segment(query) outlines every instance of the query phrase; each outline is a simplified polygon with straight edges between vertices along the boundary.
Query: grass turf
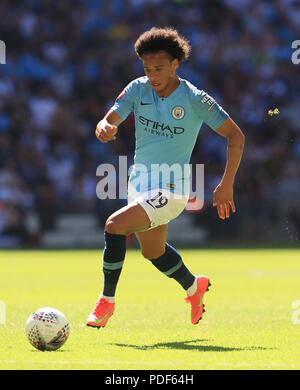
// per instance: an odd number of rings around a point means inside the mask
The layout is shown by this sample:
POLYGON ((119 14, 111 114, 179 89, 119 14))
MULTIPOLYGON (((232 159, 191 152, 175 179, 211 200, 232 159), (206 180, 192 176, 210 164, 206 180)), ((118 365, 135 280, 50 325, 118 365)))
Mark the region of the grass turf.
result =
POLYGON ((0 370, 17 370, 83 370, 148 370, 152 369, 175 370, 191 369, 196 370, 208 369, 227 370, 295 370, 300 368, 299 340, 300 336, 300 317, 292 306, 293 302, 300 300, 300 249, 254 250, 180 250, 186 264, 193 273, 207 275, 211 278, 212 286, 204 299, 206 310, 202 320, 195 326, 190 323, 189 306, 184 301, 185 293, 175 281, 161 274, 135 250, 128 251, 117 291, 116 311, 105 328, 99 330, 85 326, 85 321, 102 289, 101 251, 0 251, 0 300, 6 304, 6 323, 0 325, 0 370), (70 321, 71 331, 69 339, 59 351, 43 352, 34 349, 27 340, 24 329, 27 318, 35 309, 46 306, 54 307, 62 311, 70 321))

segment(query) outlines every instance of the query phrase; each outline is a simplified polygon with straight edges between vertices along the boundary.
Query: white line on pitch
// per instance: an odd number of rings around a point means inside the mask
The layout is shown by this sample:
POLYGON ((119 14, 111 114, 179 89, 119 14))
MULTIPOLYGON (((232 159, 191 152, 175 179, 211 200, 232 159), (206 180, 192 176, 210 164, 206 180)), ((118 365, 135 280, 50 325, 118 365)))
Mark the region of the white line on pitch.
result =
MULTIPOLYGON (((79 364, 78 365, 121 365, 128 364, 132 365, 157 366, 164 365, 173 366, 176 364, 184 364, 184 362, 128 362, 114 361, 110 362, 106 361, 53 361, 28 361, 6 360, 0 360, 0 364, 47 364, 53 364, 64 365, 68 364, 73 365, 79 364)), ((234 364, 226 363, 222 363, 218 362, 220 363, 215 363, 215 366, 234 367, 288 367, 292 368, 293 367, 299 369, 299 365, 292 364, 278 363, 238 363, 234 364)), ((189 366, 200 366, 205 365, 205 363, 199 362, 191 363, 190 361, 189 366)))

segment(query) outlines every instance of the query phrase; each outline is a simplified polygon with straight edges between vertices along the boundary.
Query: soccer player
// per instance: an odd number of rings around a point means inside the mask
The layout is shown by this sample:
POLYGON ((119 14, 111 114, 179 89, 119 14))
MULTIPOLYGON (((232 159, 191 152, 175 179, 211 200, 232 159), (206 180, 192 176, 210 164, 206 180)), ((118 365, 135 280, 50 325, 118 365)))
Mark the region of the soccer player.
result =
POLYGON ((140 244, 142 255, 147 259, 160 271, 180 284, 187 293, 186 302, 191 303, 191 323, 197 325, 204 311, 203 297, 210 284, 209 278, 205 276, 196 276, 187 268, 177 250, 167 243, 167 232, 168 222, 175 218, 185 209, 189 196, 189 190, 186 184, 189 179, 188 174, 183 168, 189 162, 202 122, 227 139, 227 159, 223 177, 214 191, 213 202, 220 219, 230 218, 230 212, 236 212, 233 196, 234 179, 242 156, 244 144, 244 136, 241 130, 213 98, 187 81, 179 77, 176 72, 180 63, 188 58, 191 49, 188 41, 172 28, 153 28, 139 36, 135 44, 135 50, 144 67, 145 75, 132 81, 120 94, 112 107, 97 125, 95 135, 103 143, 115 140, 120 123, 133 111, 135 116, 136 146, 134 160, 134 168, 129 178, 128 189, 128 205, 113 213, 107 220, 105 226, 105 246, 103 254, 104 287, 94 308, 87 320, 87 325, 95 327, 104 327, 115 310, 115 292, 124 261, 126 250, 126 236, 135 233, 140 244), (178 166, 183 170, 177 170, 172 177, 155 175, 162 164, 167 167, 178 166))

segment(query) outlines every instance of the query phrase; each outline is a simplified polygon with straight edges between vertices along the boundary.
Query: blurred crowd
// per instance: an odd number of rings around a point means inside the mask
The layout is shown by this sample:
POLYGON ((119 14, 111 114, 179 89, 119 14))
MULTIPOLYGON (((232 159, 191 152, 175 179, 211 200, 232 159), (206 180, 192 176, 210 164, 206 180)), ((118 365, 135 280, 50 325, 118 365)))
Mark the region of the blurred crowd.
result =
POLYGON ((153 26, 173 26, 191 41, 192 51, 190 59, 179 67, 178 75, 189 80, 200 89, 204 89, 220 103, 246 135, 246 147, 235 184, 237 213, 230 220, 217 223, 216 210, 211 207, 213 190, 222 176, 226 154, 226 141, 204 125, 198 139, 192 158, 192 164, 205 163, 205 207, 201 212, 193 214, 194 222, 209 229, 211 238, 297 241, 300 227, 300 66, 292 63, 292 42, 300 38, 300 1, 288 0, 206 0, 0 0, 0 39, 6 43, 6 65, 0 65, 0 246, 38 245, 43 231, 54 228, 57 215, 64 213, 93 213, 99 217, 99 225, 103 224, 108 215, 122 205, 124 201, 99 201, 96 196, 97 166, 102 163, 117 163, 119 155, 129 155, 131 160, 134 149, 134 119, 131 115, 120 127, 117 141, 102 145, 94 136, 95 126, 124 87, 132 80, 143 75, 143 67, 134 52, 134 42, 141 33, 153 26), (268 110, 279 109, 279 115, 269 115, 268 110))

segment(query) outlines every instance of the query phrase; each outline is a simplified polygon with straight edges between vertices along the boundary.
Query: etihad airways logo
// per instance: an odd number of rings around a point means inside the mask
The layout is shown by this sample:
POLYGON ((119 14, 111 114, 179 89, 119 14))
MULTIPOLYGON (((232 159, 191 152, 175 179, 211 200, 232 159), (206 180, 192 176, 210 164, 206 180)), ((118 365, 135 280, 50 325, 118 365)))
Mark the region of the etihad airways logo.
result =
POLYGON ((175 135, 183 134, 185 130, 183 127, 171 126, 171 127, 167 124, 156 121, 146 118, 142 116, 139 116, 138 120, 141 125, 145 126, 143 130, 154 135, 167 137, 168 138, 174 138, 175 135))

